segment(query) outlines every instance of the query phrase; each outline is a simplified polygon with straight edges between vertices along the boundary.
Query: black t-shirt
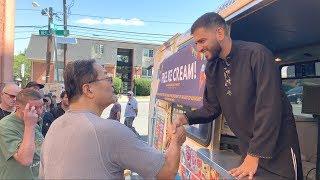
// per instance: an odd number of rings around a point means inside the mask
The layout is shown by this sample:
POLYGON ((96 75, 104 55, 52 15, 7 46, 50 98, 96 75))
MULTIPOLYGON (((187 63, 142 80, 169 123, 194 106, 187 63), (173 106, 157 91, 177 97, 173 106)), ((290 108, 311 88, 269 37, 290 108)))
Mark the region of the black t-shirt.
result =
POLYGON ((4 117, 10 114, 12 113, 8 111, 6 111, 0 108, 0 120, 4 117))
POLYGON ((48 112, 45 112, 43 116, 42 132, 43 136, 45 136, 48 130, 52 123, 55 119, 52 113, 48 112))
POLYGON ((55 119, 56 119, 64 114, 66 112, 62 109, 61 104, 62 103, 59 103, 56 108, 54 108, 51 112, 53 115, 55 119))

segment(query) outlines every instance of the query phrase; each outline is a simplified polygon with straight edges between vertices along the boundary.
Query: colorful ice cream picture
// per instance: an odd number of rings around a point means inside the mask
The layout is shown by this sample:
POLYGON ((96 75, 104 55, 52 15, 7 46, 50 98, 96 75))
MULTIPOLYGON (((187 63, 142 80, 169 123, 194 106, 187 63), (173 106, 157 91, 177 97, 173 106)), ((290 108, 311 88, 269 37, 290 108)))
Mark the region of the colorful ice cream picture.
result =
POLYGON ((200 70, 199 85, 199 92, 205 84, 206 78, 205 71, 206 65, 204 64, 203 63, 200 70))

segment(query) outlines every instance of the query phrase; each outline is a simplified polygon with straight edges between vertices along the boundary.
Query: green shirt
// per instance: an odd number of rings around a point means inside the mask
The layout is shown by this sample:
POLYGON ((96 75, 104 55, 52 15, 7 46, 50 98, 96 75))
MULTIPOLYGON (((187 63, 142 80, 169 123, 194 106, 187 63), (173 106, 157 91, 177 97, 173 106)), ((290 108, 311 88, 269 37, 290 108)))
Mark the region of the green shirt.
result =
POLYGON ((35 134, 35 140, 36 150, 33 159, 32 165, 28 166, 24 166, 14 159, 13 155, 16 153, 23 139, 24 129, 24 122, 18 118, 15 114, 10 114, 2 119, 0 122, 0 179, 38 179, 40 160, 40 156, 41 146, 44 139, 41 132, 40 126, 36 125, 35 134))

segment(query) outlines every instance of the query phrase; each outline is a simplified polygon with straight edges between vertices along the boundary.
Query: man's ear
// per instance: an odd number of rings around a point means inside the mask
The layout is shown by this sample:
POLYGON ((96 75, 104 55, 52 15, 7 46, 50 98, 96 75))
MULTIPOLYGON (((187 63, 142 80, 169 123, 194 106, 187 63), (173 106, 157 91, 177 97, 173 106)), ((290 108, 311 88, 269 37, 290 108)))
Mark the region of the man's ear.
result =
POLYGON ((89 98, 90 98, 90 99, 94 97, 93 91, 90 86, 89 84, 84 84, 82 87, 82 91, 83 95, 84 95, 89 98))
POLYGON ((17 110, 21 109, 21 105, 17 103, 16 102, 15 108, 16 106, 16 110, 17 110))
POLYGON ((224 33, 226 33, 224 29, 222 27, 218 27, 216 30, 216 37, 218 41, 221 41, 225 38, 226 34, 224 33))
POLYGON ((25 105, 21 104, 20 102, 16 102, 15 108, 16 106, 16 111, 24 111, 25 105))

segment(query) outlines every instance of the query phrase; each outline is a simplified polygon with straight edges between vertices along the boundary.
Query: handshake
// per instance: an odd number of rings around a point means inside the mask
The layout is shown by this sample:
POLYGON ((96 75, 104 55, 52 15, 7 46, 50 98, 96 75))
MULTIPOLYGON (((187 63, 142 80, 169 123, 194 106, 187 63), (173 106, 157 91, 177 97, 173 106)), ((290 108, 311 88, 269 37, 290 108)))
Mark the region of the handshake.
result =
POLYGON ((187 121, 187 120, 184 114, 178 114, 176 119, 174 119, 170 129, 169 134, 171 137, 171 143, 178 143, 176 144, 180 146, 185 142, 186 138, 186 131, 183 125, 188 124, 187 121))

